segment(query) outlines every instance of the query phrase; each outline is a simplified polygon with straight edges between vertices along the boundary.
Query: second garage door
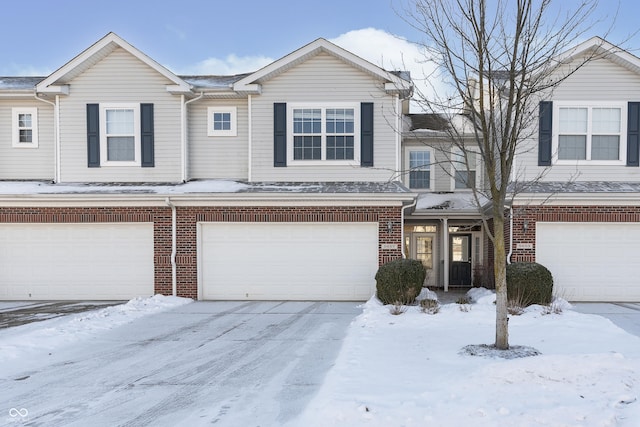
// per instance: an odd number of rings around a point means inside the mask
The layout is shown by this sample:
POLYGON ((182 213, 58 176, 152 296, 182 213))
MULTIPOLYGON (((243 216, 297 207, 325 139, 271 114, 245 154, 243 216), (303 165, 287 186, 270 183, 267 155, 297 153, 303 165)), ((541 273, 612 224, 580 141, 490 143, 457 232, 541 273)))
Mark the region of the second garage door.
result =
POLYGON ((553 275, 555 287, 561 297, 571 301, 640 301, 640 264, 637 259, 640 252, 640 224, 632 223, 549 223, 537 222, 536 227, 536 261, 549 269, 553 275))
POLYGON ((200 298, 218 300, 368 300, 375 292, 375 276, 378 266, 378 223, 201 223, 198 228, 199 232, 198 264, 199 270, 200 298))

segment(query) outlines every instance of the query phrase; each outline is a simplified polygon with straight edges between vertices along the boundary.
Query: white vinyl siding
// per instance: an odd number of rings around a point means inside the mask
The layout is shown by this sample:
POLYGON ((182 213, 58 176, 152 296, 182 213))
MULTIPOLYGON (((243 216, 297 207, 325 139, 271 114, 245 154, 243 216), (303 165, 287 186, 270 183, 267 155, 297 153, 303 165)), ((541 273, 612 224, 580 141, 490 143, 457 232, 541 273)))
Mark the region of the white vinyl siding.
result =
MULTIPOLYGON (((166 86, 173 83, 124 50, 118 48, 70 81, 70 96, 60 96, 61 144, 61 182, 179 182, 181 178, 181 97, 167 92, 166 86), (129 104, 154 103, 154 153, 155 167, 144 167, 114 166, 94 168, 87 168, 87 149, 86 104, 113 104, 129 104)), ((106 142, 101 139, 101 147, 106 142)))
POLYGON ((447 144, 443 144, 442 141, 433 141, 426 139, 420 139, 416 141, 405 140, 403 147, 402 170, 403 182, 408 188, 411 185, 410 180, 410 151, 429 151, 432 165, 430 169, 430 187, 426 189, 412 188, 412 190, 447 192, 452 191, 452 172, 449 152, 452 148, 447 144))
POLYGON ((0 99, 0 180, 52 180, 54 175, 54 111, 52 106, 43 102, 28 100, 0 99), (29 149, 17 149, 14 145, 14 113, 20 111, 37 111, 37 148, 31 145, 29 149))
POLYGON ((387 181, 396 168, 396 143, 395 114, 397 110, 394 97, 385 93, 381 82, 368 74, 326 53, 321 53, 267 81, 262 83, 262 94, 252 98, 253 115, 252 168, 252 181, 387 181), (273 138, 273 104, 281 102, 292 103, 302 105, 306 103, 321 104, 329 108, 336 103, 353 103, 359 110, 361 102, 374 102, 374 168, 369 168, 351 164, 323 164, 316 167, 289 163, 286 167, 274 167, 273 138))
POLYGON ((234 99, 232 100, 201 100, 188 104, 188 144, 189 155, 188 174, 190 179, 225 179, 248 180, 248 118, 247 99, 234 99), (210 107, 220 111, 234 109, 236 112, 237 132, 236 136, 218 136, 214 137, 208 136, 208 114, 210 107))
MULTIPOLYGON (((590 103, 623 105, 622 118, 625 122, 621 129, 622 136, 626 141, 626 120, 628 102, 640 101, 640 75, 606 59, 599 59, 588 63, 571 75, 549 94, 540 99, 554 102, 554 114, 557 109, 556 104, 569 103, 590 103)), ((638 168, 625 166, 626 148, 621 149, 622 159, 616 164, 610 164, 615 161, 593 161, 583 165, 576 165, 576 161, 566 162, 570 164, 555 164, 548 168, 538 166, 538 121, 534 120, 530 131, 532 136, 528 141, 519 148, 516 160, 516 170, 520 175, 518 180, 530 180, 539 179, 543 171, 542 181, 571 181, 576 179, 576 174, 579 173, 578 180, 583 181, 638 181, 638 168)), ((553 127, 553 138, 557 140, 559 130, 557 125, 553 127)), ((534 113, 537 118, 537 105, 534 113)), ((557 151, 552 154, 557 157, 557 151)))

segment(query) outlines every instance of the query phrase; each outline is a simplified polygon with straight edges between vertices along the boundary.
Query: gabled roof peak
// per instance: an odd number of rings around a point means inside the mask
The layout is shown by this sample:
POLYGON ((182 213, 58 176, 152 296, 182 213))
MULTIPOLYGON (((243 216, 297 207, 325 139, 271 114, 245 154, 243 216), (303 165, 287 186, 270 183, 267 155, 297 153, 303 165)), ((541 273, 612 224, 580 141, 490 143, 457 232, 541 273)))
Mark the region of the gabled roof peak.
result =
POLYGON ((187 92, 190 90, 190 85, 185 82, 176 75, 113 32, 110 32, 61 67, 46 78, 36 86, 36 91, 42 93, 50 92, 53 93, 66 93, 64 88, 69 81, 89 68, 119 47, 123 49, 168 79, 177 87, 173 88, 178 91, 187 92))

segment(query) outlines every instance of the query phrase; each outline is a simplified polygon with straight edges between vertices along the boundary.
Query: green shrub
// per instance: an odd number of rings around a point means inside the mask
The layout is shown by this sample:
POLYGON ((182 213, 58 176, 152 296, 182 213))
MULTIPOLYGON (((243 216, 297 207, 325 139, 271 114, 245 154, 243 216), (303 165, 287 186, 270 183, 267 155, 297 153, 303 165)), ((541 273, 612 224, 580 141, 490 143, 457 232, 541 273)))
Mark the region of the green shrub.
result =
POLYGON ((546 305, 550 304, 552 300, 553 288, 553 279, 551 273, 547 268, 540 264, 531 262, 520 262, 507 265, 506 277, 507 283, 507 296, 509 301, 517 301, 523 308, 533 304, 546 305))
POLYGON ((412 304, 421 291, 426 275, 426 271, 422 263, 418 260, 404 259, 399 259, 384 264, 379 268, 375 277, 376 283, 377 296, 380 301, 385 304, 392 304, 396 303, 407 304, 412 304))

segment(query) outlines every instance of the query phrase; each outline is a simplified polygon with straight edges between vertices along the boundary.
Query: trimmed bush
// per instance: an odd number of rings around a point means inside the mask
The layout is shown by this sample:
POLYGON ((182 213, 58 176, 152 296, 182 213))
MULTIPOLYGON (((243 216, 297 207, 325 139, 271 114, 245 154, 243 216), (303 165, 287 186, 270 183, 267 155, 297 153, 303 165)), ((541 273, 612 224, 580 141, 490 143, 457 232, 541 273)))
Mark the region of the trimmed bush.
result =
POLYGON ((552 300, 553 288, 553 280, 551 272, 545 267, 540 264, 532 262, 520 262, 507 265, 506 275, 507 287, 507 296, 509 301, 517 301, 523 308, 533 304, 546 305, 550 304, 552 300))
POLYGON ((418 260, 406 259, 399 259, 384 264, 379 268, 375 277, 377 294, 378 299, 384 304, 411 304, 420 293, 426 276, 426 271, 422 263, 418 260))

